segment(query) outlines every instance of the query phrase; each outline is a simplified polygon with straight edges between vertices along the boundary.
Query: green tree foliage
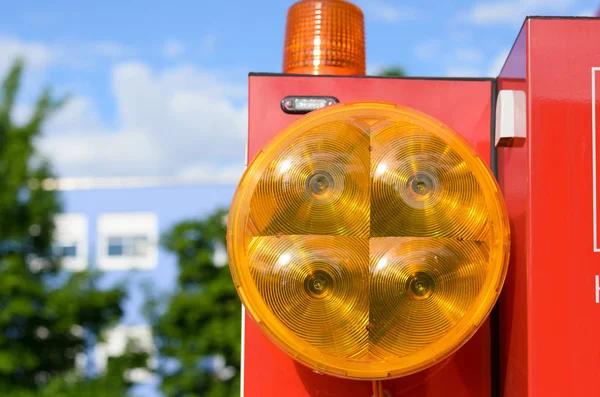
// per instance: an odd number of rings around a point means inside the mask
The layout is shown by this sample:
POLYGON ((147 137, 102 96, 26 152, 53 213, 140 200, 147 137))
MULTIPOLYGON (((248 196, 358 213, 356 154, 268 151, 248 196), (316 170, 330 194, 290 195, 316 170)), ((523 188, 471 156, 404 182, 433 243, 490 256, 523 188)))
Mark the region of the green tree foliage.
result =
POLYGON ((405 77, 406 73, 404 69, 400 67, 388 67, 390 68, 385 68, 379 71, 377 75, 379 76, 386 77, 405 77))
POLYGON ((213 259, 216 245, 225 246, 226 225, 225 220, 227 212, 220 210, 203 220, 181 222, 164 236, 163 245, 177 256, 179 265, 178 289, 165 306, 154 310, 156 325, 153 332, 158 346, 160 361, 160 374, 163 378, 161 389, 169 397, 232 397, 239 395, 240 375, 241 305, 232 282, 228 266, 215 264, 213 259), (203 366, 209 357, 218 357, 214 362, 221 362, 216 371, 203 366))
MULTIPOLYGON (((124 355, 110 360, 107 368, 107 372, 102 376, 96 377, 84 377, 75 370, 65 373, 60 377, 55 377, 42 387, 35 390, 29 389, 9 389, 6 394, 2 394, 3 397, 99 397, 128 396, 129 390, 133 384, 130 381, 125 375, 132 368, 146 368, 148 356, 146 352, 139 350, 135 344, 131 344, 124 355)), ((139 397, 135 395, 131 397, 139 397)))
POLYGON ((19 91, 23 69, 23 63, 17 60, 6 76, 0 89, 0 389, 2 396, 53 396, 124 396, 130 384, 125 377, 124 367, 145 361, 145 355, 134 351, 112 363, 104 376, 91 378, 76 369, 76 357, 89 347, 89 341, 97 340, 101 329, 118 321, 122 313, 121 304, 125 292, 121 287, 101 291, 94 287, 97 277, 86 273, 66 274, 60 271, 60 258, 52 253, 52 244, 55 215, 62 209, 56 192, 43 188, 44 180, 52 177, 50 165, 36 153, 35 144, 47 119, 64 103, 64 98, 56 99, 50 90, 45 90, 38 99, 29 120, 18 125, 13 121, 14 107, 19 91), (102 385, 111 392, 102 395, 102 385))

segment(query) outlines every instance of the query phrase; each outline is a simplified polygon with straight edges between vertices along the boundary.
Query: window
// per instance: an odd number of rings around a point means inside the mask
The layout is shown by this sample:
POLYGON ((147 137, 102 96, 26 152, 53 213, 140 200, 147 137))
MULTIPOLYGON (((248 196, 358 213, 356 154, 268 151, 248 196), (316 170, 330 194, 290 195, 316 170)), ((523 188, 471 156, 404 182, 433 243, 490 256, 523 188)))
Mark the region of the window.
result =
POLYGON ((88 221, 85 214, 61 214, 55 217, 55 229, 53 247, 54 254, 62 258, 62 268, 73 271, 81 271, 86 269, 88 265, 88 221))
POLYGON ((104 270, 126 270, 135 269, 148 270, 157 266, 158 256, 158 223, 156 215, 151 213, 113 213, 101 215, 98 220, 98 239, 97 252, 98 268, 104 270))
POLYGON ((60 246, 59 247, 59 253, 58 255, 64 258, 76 258, 77 256, 77 242, 73 242, 60 246))
POLYGON ((131 236, 127 237, 108 237, 108 256, 119 256, 142 257, 146 256, 149 250, 148 237, 146 236, 131 236))

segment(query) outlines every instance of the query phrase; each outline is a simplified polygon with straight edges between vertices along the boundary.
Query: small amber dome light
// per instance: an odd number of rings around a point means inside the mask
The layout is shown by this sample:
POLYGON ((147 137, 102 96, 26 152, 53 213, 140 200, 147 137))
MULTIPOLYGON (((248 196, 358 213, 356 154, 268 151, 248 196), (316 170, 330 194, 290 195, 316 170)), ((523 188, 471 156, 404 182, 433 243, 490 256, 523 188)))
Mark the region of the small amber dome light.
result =
POLYGON ((362 12, 358 7, 346 1, 340 0, 303 0, 294 4, 288 11, 283 68, 283 73, 312 74, 354 75, 365 75, 365 53, 364 20, 362 12))
POLYGON ((422 370, 449 356, 467 341, 485 321, 499 295, 507 270, 509 247, 509 225, 504 203, 493 175, 466 141, 438 120, 410 108, 380 103, 337 104, 308 114, 274 137, 250 164, 240 182, 231 207, 227 239, 231 271, 241 300, 262 331, 279 347, 300 362, 326 374, 357 379, 380 379, 403 376, 422 370))

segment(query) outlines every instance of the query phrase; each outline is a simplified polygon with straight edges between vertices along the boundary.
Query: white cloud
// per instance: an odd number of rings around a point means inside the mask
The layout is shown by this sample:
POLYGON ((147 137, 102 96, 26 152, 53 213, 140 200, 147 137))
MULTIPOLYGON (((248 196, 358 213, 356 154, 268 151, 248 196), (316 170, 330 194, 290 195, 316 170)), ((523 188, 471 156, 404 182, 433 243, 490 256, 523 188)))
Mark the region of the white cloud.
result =
POLYGON ((114 61, 135 54, 134 50, 129 48, 122 43, 111 41, 66 41, 48 45, 54 56, 55 63, 62 66, 74 68, 84 68, 84 69, 96 67, 99 61, 107 59, 114 61))
POLYGON ((504 49, 497 54, 491 61, 490 63, 486 64, 482 67, 465 66, 459 62, 450 66, 447 70, 447 77, 497 77, 500 73, 506 59, 510 50, 504 49))
POLYGON ((30 42, 10 37, 0 36, 0 74, 3 75, 14 61, 17 58, 22 58, 26 63, 28 68, 39 69, 44 69, 54 61, 54 53, 50 47, 40 42, 30 42))
POLYGON ((19 125, 25 124, 31 115, 32 109, 32 105, 18 103, 13 106, 13 111, 11 115, 13 122, 19 125))
POLYGON ((457 77, 466 78, 477 77, 481 77, 481 72, 480 70, 476 68, 466 67, 452 67, 447 70, 447 77, 457 77))
POLYGON ((132 51, 122 44, 120 43, 108 41, 102 41, 98 42, 93 42, 86 46, 84 46, 84 50, 87 49, 92 54, 109 57, 122 57, 130 54, 132 51))
POLYGON ((162 52, 165 57, 170 58, 175 58, 180 56, 184 54, 185 50, 185 46, 181 41, 171 39, 166 41, 163 43, 162 52))
POLYGON ((142 63, 122 63, 115 66, 112 73, 112 88, 118 107, 118 122, 116 128, 103 127, 92 102, 85 98, 77 98, 58 114, 48 127, 46 136, 41 140, 39 147, 51 160, 60 176, 68 177, 91 176, 174 176, 189 178, 195 176, 218 175, 235 180, 243 169, 245 141, 247 126, 247 109, 245 105, 233 105, 246 97, 246 87, 231 84, 218 75, 189 66, 180 66, 157 73, 142 63))
POLYGON ((416 48, 415 53, 416 57, 422 60, 429 60, 434 58, 439 52, 441 48, 441 41, 437 39, 432 39, 419 44, 416 48))
POLYGON ((591 9, 587 9, 589 10, 585 10, 579 13, 577 16, 586 17, 592 17, 596 16, 597 12, 598 11, 591 9))
POLYGON ((5 73, 16 58, 22 58, 25 62, 27 70, 42 71, 51 66, 58 65, 77 68, 94 66, 99 59, 108 58, 122 58, 135 52, 120 43, 109 41, 103 41, 81 42, 77 41, 50 43, 35 41, 26 41, 18 38, 7 36, 0 36, 0 76, 5 73))
MULTIPOLYGON (((169 39, 164 42, 162 48, 162 53, 166 58, 170 58, 172 59, 181 57, 187 50, 186 45, 182 42, 178 40, 173 39, 169 39)), ((195 45, 194 48, 199 51, 200 54, 204 56, 208 56, 213 54, 216 48, 217 42, 217 37, 214 35, 205 35, 202 39, 199 44, 195 45)))
POLYGON ((244 168, 241 164, 236 164, 218 167, 202 163, 197 164, 192 164, 181 168, 175 175, 180 180, 193 180, 198 179, 199 176, 206 176, 206 180, 238 181, 244 168))
POLYGON ((500 73, 508 56, 510 51, 506 49, 500 52, 493 60, 491 64, 488 72, 488 76, 493 77, 497 77, 500 73))
POLYGON ((380 63, 369 63, 367 64, 366 75, 369 76, 374 76, 378 74, 383 68, 380 63))
MULTIPOLYGON (((4 36, 0 36, 0 82, 3 80, 16 59, 19 58, 25 62, 25 69, 22 77, 20 91, 19 95, 21 100, 31 100, 39 94, 40 86, 46 77, 45 74, 48 67, 56 62, 56 55, 51 47, 41 42, 24 40, 12 37, 4 36)), ((14 116, 16 120, 20 121, 25 120, 28 110, 27 106, 19 105, 15 110, 14 116)))
POLYGON ((459 44, 464 44, 472 40, 472 32, 464 31, 455 31, 450 34, 449 37, 452 42, 459 44))
POLYGON ((63 108, 51 119, 47 125, 47 129, 53 133, 61 135, 86 131, 97 131, 102 128, 99 116, 96 111, 92 102, 89 98, 79 96, 69 99, 63 108))
POLYGON ((481 50, 473 48, 461 48, 455 50, 454 54, 454 58, 458 61, 463 62, 480 62, 483 58, 483 54, 481 50))
POLYGON ((364 12, 367 17, 377 20, 391 23, 406 20, 415 20, 418 16, 418 11, 412 8, 399 6, 382 1, 376 0, 366 0, 364 1, 356 2, 364 12))
POLYGON ((472 9, 460 17, 473 23, 482 25, 487 24, 501 23, 508 24, 521 23, 526 16, 536 14, 563 12, 568 10, 575 2, 575 0, 502 0, 502 1, 483 3, 476 3, 472 9))

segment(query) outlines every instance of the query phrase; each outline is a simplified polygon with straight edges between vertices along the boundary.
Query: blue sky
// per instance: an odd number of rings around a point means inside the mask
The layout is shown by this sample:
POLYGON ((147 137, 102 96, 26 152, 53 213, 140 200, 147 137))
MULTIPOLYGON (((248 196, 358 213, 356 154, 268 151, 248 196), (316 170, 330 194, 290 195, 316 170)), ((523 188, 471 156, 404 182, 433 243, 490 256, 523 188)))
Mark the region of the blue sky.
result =
MULTIPOLYGON (((61 93, 71 93, 71 100, 48 125, 38 147, 51 158, 59 175, 72 177, 105 176, 172 176, 196 178, 205 175, 235 181, 242 169, 246 123, 246 85, 248 72, 280 72, 286 12, 293 1, 270 0, 256 1, 124 1, 83 2, 56 0, 10 2, 0 15, 0 72, 4 73, 14 56, 23 55, 28 65, 24 90, 15 113, 16 120, 24 120, 31 108, 31 101, 42 86, 50 85, 61 93)), ((526 15, 591 15, 599 4, 591 0, 495 0, 475 2, 470 0, 412 2, 388 0, 355 0, 365 13, 368 69, 372 73, 382 66, 401 65, 412 75, 433 76, 491 76, 497 73, 526 15)))

